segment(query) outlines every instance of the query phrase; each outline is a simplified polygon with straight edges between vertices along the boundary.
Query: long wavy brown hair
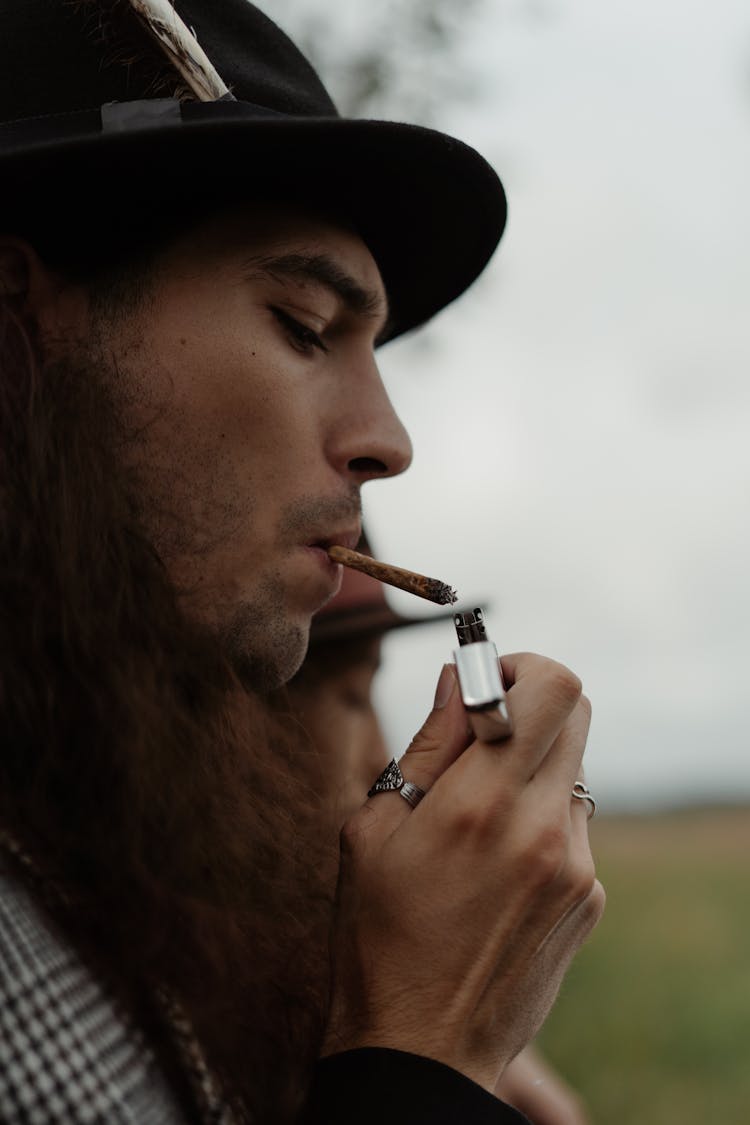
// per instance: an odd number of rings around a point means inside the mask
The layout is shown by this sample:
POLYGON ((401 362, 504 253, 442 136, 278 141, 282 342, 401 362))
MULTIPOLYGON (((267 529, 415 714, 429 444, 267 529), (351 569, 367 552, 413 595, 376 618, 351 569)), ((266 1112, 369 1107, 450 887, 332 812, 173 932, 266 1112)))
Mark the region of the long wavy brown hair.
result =
POLYGON ((22 841, 62 903, 58 922, 125 1002, 139 1010, 155 985, 164 985, 182 1002, 213 1066, 249 1121, 272 1123, 294 1120, 316 1055, 326 998, 326 940, 335 875, 335 830, 320 832, 322 809, 316 755, 296 724, 287 725, 236 679, 213 636, 184 615, 164 567, 138 522, 137 483, 122 465, 123 432, 103 377, 84 362, 45 363, 31 328, 0 302, 0 824, 22 841))

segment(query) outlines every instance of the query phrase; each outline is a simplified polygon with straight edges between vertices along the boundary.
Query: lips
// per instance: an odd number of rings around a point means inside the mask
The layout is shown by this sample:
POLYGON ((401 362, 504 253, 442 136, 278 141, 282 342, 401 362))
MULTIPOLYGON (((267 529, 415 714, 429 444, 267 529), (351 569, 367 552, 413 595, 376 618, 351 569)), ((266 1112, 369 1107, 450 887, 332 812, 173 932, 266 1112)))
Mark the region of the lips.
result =
POLYGON ((361 530, 358 526, 354 528, 344 529, 333 533, 322 536, 309 543, 309 546, 318 548, 326 551, 331 546, 336 545, 348 548, 352 550, 355 549, 361 537, 361 530))

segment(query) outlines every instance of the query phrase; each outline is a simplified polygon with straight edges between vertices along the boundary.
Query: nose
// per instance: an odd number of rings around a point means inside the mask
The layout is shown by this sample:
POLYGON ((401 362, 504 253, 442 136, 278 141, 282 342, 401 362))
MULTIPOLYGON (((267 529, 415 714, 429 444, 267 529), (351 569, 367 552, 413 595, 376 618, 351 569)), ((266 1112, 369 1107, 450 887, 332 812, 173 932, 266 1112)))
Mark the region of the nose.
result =
POLYGON ((339 472, 361 485, 367 480, 398 475, 410 466, 413 451, 410 438, 394 409, 373 359, 363 377, 351 379, 338 401, 338 411, 329 446, 329 457, 339 472))

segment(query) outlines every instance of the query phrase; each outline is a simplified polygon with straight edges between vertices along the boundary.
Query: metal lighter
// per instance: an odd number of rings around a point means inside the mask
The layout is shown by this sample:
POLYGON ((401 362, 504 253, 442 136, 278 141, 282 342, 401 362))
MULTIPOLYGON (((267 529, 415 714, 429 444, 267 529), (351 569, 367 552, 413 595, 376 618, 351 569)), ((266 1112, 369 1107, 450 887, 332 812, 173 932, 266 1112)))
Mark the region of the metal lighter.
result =
POLYGON ((496 646, 487 638, 482 610, 477 607, 474 611, 454 613, 454 620, 459 646, 454 652, 454 656, 461 694, 475 736, 482 741, 491 742, 509 737, 512 733, 512 724, 507 706, 496 646))

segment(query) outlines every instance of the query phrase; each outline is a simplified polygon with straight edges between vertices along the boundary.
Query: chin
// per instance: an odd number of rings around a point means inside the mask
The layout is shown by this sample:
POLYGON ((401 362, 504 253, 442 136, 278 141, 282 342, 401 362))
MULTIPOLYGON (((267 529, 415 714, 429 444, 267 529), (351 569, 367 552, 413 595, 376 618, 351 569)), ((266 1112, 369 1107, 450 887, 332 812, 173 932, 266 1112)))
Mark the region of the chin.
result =
POLYGON ((309 640, 309 620, 304 624, 283 619, 276 615, 267 619, 254 607, 252 611, 248 607, 236 613, 231 623, 222 630, 222 646, 233 668, 245 687, 263 693, 275 690, 287 683, 296 673, 304 662, 309 640))

